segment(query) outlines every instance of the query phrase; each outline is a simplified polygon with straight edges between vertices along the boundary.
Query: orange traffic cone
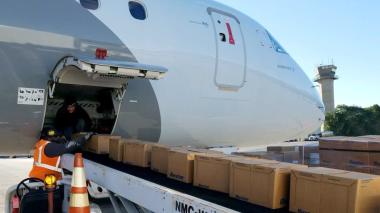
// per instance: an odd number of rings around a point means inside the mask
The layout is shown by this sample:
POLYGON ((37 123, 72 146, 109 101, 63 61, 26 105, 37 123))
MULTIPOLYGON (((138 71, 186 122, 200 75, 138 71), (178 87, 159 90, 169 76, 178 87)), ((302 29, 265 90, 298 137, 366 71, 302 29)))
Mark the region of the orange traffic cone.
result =
POLYGON ((90 209, 88 196, 86 182, 84 167, 83 159, 81 153, 76 153, 75 155, 74 162, 74 166, 72 178, 71 188, 69 213, 90 213, 90 209))

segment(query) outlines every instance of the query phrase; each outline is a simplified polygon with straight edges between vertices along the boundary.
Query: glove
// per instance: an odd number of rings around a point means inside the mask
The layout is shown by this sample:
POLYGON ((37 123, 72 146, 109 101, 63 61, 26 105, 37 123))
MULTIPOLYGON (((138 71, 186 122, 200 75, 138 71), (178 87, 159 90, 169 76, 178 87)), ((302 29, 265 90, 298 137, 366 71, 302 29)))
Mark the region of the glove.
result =
POLYGON ((66 152, 70 152, 69 153, 74 151, 81 147, 82 145, 82 143, 81 142, 83 141, 83 144, 84 142, 84 140, 83 140, 81 141, 72 141, 67 142, 65 146, 66 150, 66 152))
POLYGON ((92 136, 96 134, 92 132, 90 132, 88 133, 84 136, 85 141, 89 141, 87 140, 91 139, 92 136))
POLYGON ((73 140, 66 143, 66 151, 69 152, 73 152, 81 148, 95 133, 91 132, 89 133, 88 133, 84 136, 76 140, 73 140))

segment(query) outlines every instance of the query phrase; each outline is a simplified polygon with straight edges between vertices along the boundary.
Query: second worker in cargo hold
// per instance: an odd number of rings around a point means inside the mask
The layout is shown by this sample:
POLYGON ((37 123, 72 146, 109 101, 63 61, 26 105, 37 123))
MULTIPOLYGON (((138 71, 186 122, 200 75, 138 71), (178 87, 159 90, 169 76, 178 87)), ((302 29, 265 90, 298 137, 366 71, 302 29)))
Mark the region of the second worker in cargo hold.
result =
POLYGON ((87 112, 80 106, 78 104, 75 98, 71 97, 67 97, 65 100, 63 105, 57 112, 55 121, 56 129, 60 132, 65 136, 67 140, 71 140, 72 134, 90 130, 92 123, 90 118, 87 112))

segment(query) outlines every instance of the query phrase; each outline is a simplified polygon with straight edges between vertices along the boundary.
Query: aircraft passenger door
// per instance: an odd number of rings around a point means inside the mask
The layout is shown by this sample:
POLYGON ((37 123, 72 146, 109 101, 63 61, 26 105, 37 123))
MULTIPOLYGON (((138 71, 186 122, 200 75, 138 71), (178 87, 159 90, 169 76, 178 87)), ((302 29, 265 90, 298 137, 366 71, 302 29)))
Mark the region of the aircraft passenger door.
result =
POLYGON ((241 30, 240 22, 234 15, 212 8, 208 8, 208 12, 211 17, 213 23, 216 41, 216 61, 215 80, 215 84, 220 88, 237 90, 244 86, 246 75, 246 53, 244 37, 241 30))

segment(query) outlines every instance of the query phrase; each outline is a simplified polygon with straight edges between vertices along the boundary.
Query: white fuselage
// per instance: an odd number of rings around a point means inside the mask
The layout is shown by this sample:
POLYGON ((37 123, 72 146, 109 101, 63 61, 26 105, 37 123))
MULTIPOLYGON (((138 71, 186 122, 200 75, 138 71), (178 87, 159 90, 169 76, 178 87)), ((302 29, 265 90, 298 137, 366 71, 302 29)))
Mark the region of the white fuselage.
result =
MULTIPOLYGON (((128 1, 124 0, 102 1, 98 10, 87 10, 76 3, 55 1, 46 5, 40 0, 35 0, 31 7, 19 6, 12 1, 6 0, 5 4, 10 8, 25 9, 23 21, 4 20, 12 14, 0 15, 0 47, 8 47, 14 45, 29 50, 21 55, 17 52, 3 53, 0 64, 4 69, 3 78, 9 82, 16 81, 12 85, 2 84, 10 90, 4 96, 4 106, 12 111, 11 115, 0 112, 0 132, 12 139, 15 128, 28 128, 27 135, 19 135, 22 146, 11 149, 12 144, 4 145, 4 150, 24 150, 32 146, 43 119, 44 106, 34 108, 15 105, 17 93, 11 95, 14 88, 23 87, 46 88, 50 73, 59 59, 66 55, 92 52, 97 46, 97 41, 109 50, 109 58, 127 59, 132 54, 136 61, 143 64, 161 65, 168 69, 166 77, 158 81, 150 81, 158 103, 160 123, 159 143, 174 145, 199 145, 212 147, 221 145, 252 146, 282 141, 306 136, 320 127, 324 119, 323 105, 312 83, 302 70, 288 54, 278 50, 275 42, 263 27, 247 16, 235 10, 210 0, 140 0, 146 9, 147 17, 144 21, 133 18, 128 10, 128 1), (55 4, 62 8, 74 8, 64 17, 52 12, 51 20, 35 18, 40 12, 33 13, 34 8, 40 11, 52 10, 55 4), (92 14, 97 20, 88 24, 83 22, 90 15, 82 16, 78 12, 92 14), (101 32, 90 26, 99 26, 108 29, 101 32), (20 75, 28 69, 30 70, 26 76, 20 75), (39 79, 27 84, 27 79, 39 79), (17 57, 23 62, 15 63, 17 57), (227 40, 222 41, 223 34, 227 40), (69 18, 77 21, 66 21, 69 18), (13 116, 15 109, 18 114, 13 116), (38 20, 46 23, 40 24, 38 20)), ((150 123, 154 126, 156 121, 137 113, 129 113, 121 111, 120 115, 127 118, 119 119, 115 134, 126 134, 131 126, 122 122, 126 120, 135 124, 150 123)), ((144 93, 139 96, 125 97, 124 102, 129 108, 143 99, 144 93)), ((141 131, 142 127, 133 127, 134 132, 141 131)), ((27 4, 21 1, 17 4, 27 4)))
MULTIPOLYGON (((323 120, 323 113, 318 107, 323 106, 311 82, 300 68, 289 55, 276 52, 264 28, 247 16, 232 9, 211 1, 176 1, 164 0, 160 1, 148 0, 144 1, 148 16, 147 20, 142 21, 131 18, 129 13, 124 11, 128 6, 128 1, 119 0, 111 2, 105 2, 93 14, 105 23, 131 50, 140 63, 159 64, 166 66, 169 71, 165 78, 152 84, 158 99, 161 113, 162 127, 160 142, 175 145, 179 143, 188 144, 199 144, 211 146, 224 145, 256 145, 279 141, 306 136, 318 128, 323 120), (243 87, 233 90, 224 89, 215 84, 215 79, 217 56, 216 32, 213 27, 211 16, 207 12, 207 8, 214 8, 236 16, 241 24, 241 31, 244 36, 246 52, 246 74, 243 87)), ((235 64, 236 71, 240 68, 241 64, 235 64)))

